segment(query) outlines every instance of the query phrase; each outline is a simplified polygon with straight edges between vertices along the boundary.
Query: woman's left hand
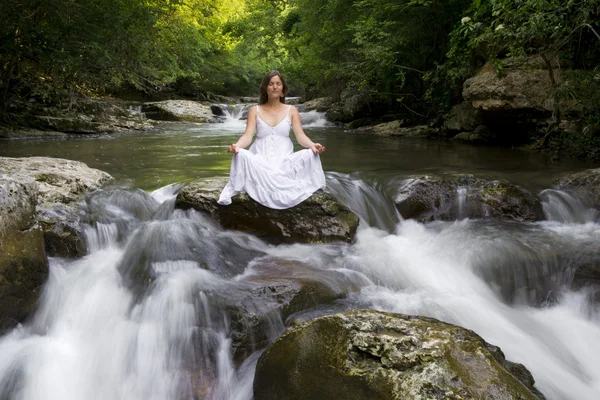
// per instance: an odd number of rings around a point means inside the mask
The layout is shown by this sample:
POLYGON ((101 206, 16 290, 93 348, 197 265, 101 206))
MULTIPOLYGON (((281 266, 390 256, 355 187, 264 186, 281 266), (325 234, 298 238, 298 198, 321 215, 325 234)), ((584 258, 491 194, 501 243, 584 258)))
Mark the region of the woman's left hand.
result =
POLYGON ((319 154, 325 152, 326 149, 325 146, 324 146, 319 143, 314 143, 310 150, 312 150, 314 154, 319 154))

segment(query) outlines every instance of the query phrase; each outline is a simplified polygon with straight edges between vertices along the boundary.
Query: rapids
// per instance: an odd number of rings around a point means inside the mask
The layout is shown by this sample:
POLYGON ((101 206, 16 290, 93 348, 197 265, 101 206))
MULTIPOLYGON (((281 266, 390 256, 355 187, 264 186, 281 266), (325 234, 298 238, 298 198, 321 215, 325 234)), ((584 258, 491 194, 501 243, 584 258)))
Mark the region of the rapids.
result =
MULTIPOLYGON (((600 261, 600 222, 596 210, 586 208, 579 200, 546 184, 546 178, 535 180, 547 220, 535 223, 464 219, 423 223, 401 219, 385 186, 401 175, 390 168, 379 174, 377 168, 333 169, 324 162, 327 178, 328 190, 362 218, 354 244, 271 246, 248 234, 223 230, 199 212, 175 210, 173 199, 181 185, 156 185, 172 178, 169 168, 162 172, 145 157, 143 166, 153 172, 130 177, 129 159, 117 160, 112 153, 94 158, 89 165, 117 175, 120 186, 93 194, 86 199, 88 255, 76 261, 51 258, 50 273, 38 309, 29 321, 0 337, 0 400, 198 399, 251 400, 255 365, 263 347, 257 346, 244 360, 234 360, 228 305, 246 302, 249 309, 273 311, 273 304, 251 295, 256 279, 279 273, 275 270, 257 268, 265 260, 299 260, 313 268, 336 273, 322 283, 338 288, 358 288, 336 304, 292 316, 298 320, 358 307, 429 316, 474 330, 490 343, 500 346, 510 361, 522 363, 534 374, 536 385, 548 399, 600 399, 600 316, 595 287, 574 285, 575 268, 600 261), (147 178, 157 172, 160 179, 147 178)), ((229 142, 244 127, 235 117, 227 124, 187 125, 186 152, 204 157, 229 142)), ((275 340, 284 330, 286 321, 277 313, 270 312, 267 341, 275 340)), ((33 155, 41 142, 37 140, 24 147, 11 143, 10 154, 33 155)), ((161 152, 176 133, 175 128, 161 132, 161 152)), ((312 124, 306 124, 309 135, 315 134, 331 150, 326 131, 310 131, 312 124)), ((216 176, 227 172, 209 170, 193 176, 216 176)), ((168 157, 158 154, 173 163, 179 155, 176 150, 168 157)), ((105 145, 107 138, 96 138, 95 144, 105 145)), ((130 145, 127 136, 113 139, 130 145)), ((151 149, 142 136, 137 143, 151 149)), ((317 126, 324 124, 318 117, 312 121, 317 126)), ((507 171, 509 176, 519 176, 519 171, 507 171)), ((65 153, 57 148, 52 155, 65 153)), ((494 166, 484 172, 494 174, 494 166)), ((332 142, 342 140, 334 134, 332 142)))

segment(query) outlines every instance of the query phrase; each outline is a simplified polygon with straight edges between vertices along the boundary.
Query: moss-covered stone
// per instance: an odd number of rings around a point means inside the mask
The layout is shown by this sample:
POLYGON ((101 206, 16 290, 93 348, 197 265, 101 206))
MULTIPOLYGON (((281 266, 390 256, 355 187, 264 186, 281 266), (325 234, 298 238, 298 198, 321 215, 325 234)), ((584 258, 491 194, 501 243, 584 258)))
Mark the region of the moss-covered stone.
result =
POLYGON ((217 200, 221 190, 225 186, 226 180, 196 181, 183 188, 178 195, 176 202, 176 208, 192 208, 208 214, 220 223, 224 228, 251 233, 271 243, 324 243, 341 241, 346 242, 352 242, 359 222, 358 217, 342 204, 337 201, 331 194, 323 191, 318 191, 297 206, 284 210, 276 210, 265 207, 257 203, 244 193, 233 197, 231 205, 223 206, 217 204, 217 200))
POLYGON ((36 307, 38 299, 41 293, 41 288, 48 276, 48 264, 44 248, 43 232, 37 226, 27 231, 13 230, 0 235, 0 331, 10 328, 26 318, 36 307))
POLYGON ((543 209, 539 198, 524 188, 507 181, 481 179, 467 174, 429 175, 416 176, 402 181, 398 187, 390 189, 397 208, 404 218, 413 218, 421 221, 438 220, 451 220, 459 218, 499 218, 523 221, 535 221, 544 219, 543 209))
POLYGON ((471 331, 430 318, 383 313, 370 310, 355 310, 347 313, 321 317, 287 331, 264 352, 258 361, 254 384, 254 398, 258 400, 269 399, 332 399, 337 398, 349 400, 378 399, 538 399, 530 382, 522 382, 505 368, 502 353, 492 353, 493 347, 471 331))

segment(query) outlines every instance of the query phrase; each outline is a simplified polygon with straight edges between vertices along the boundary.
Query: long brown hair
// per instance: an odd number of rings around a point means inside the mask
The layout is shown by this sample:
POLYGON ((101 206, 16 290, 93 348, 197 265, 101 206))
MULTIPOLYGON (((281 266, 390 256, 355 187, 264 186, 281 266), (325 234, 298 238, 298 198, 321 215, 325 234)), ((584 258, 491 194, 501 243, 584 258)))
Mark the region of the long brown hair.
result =
POLYGON ((260 105, 265 104, 268 102, 267 88, 271 79, 275 76, 278 76, 281 80, 283 88, 282 93, 284 94, 280 98, 280 103, 285 103, 285 97, 288 92, 288 86, 285 80, 279 71, 275 70, 272 70, 265 75, 259 87, 260 91, 259 102, 260 105))

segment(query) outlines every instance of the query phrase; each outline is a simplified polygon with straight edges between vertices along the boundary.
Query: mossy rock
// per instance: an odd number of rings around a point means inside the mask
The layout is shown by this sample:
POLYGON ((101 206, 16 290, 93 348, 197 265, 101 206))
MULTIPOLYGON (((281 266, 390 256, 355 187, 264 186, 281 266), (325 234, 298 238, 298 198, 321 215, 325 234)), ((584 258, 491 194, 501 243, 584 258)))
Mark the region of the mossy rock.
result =
POLYGON ((192 208, 208 214, 226 229, 237 230, 253 234, 273 244, 288 243, 313 243, 352 242, 359 222, 359 218, 345 206, 337 201, 330 193, 320 190, 295 207, 283 210, 276 210, 268 208, 259 204, 245 194, 240 194, 233 197, 231 205, 223 206, 216 203, 222 188, 226 185, 226 180, 195 181, 183 188, 177 196, 176 207, 185 209, 192 208))
POLYGON ((499 180, 489 180, 466 174, 448 174, 444 175, 425 175, 415 176, 404 180, 397 184, 392 184, 389 190, 398 210, 404 218, 408 219, 412 218, 420 221, 443 220, 453 220, 459 218, 495 218, 522 221, 536 221, 545 219, 541 202, 538 197, 525 188, 507 181, 499 180))
POLYGON ((35 310, 42 288, 48 276, 48 262, 44 248, 43 232, 38 226, 26 231, 12 230, 0 235, 0 331, 10 328, 22 321, 35 310))
POLYGON ((332 399, 359 400, 418 399, 536 399, 543 398, 532 385, 534 380, 526 370, 506 361, 499 349, 487 343, 472 331, 430 318, 386 313, 369 310, 356 310, 347 313, 321 317, 289 330, 265 350, 258 361, 254 383, 254 398, 258 400, 273 399, 332 399))

